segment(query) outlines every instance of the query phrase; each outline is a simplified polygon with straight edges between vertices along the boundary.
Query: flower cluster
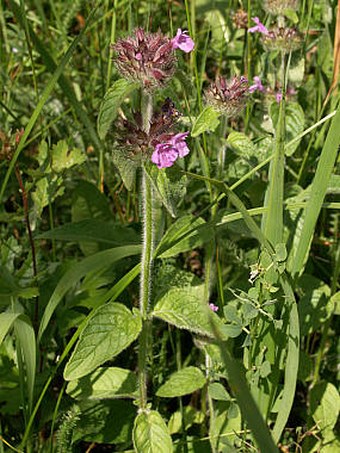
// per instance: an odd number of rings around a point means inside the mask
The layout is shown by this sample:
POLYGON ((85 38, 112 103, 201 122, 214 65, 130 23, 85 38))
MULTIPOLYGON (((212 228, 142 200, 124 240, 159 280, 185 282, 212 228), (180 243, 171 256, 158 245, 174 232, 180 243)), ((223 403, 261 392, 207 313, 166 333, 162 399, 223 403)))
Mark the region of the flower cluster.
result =
POLYGON ((207 105, 211 106, 218 112, 228 117, 237 116, 244 107, 248 98, 249 92, 249 86, 247 78, 243 76, 239 77, 235 76, 231 81, 227 81, 224 77, 218 77, 214 83, 213 83, 206 89, 204 94, 207 105))
POLYGON ((137 28, 132 36, 119 40, 114 44, 110 46, 115 52, 113 59, 119 71, 123 77, 134 82, 138 82, 146 91, 150 92, 158 88, 164 87, 174 74, 176 69, 177 59, 174 52, 177 48, 186 52, 190 52, 194 47, 194 42, 187 34, 179 28, 176 35, 172 40, 159 32, 155 33, 147 33, 141 28, 137 28))
POLYGON ((167 98, 163 104, 161 110, 154 113, 150 122, 150 127, 147 134, 143 128, 141 113, 136 113, 133 122, 125 119, 119 119, 117 140, 121 148, 124 148, 127 156, 131 159, 139 159, 148 158, 160 168, 164 168, 172 166, 178 158, 184 157, 190 152, 185 141, 190 132, 177 133, 174 131, 175 125, 180 114, 171 99, 167 98))
POLYGON ((247 31, 251 33, 257 32, 261 33, 262 37, 262 43, 267 49, 271 51, 275 50, 279 50, 286 53, 296 50, 301 46, 302 41, 302 37, 298 30, 294 28, 282 27, 274 27, 269 29, 262 23, 258 17, 254 17, 252 20, 254 21, 256 25, 247 31))
POLYGON ((269 14, 276 15, 284 15, 285 11, 289 10, 294 11, 296 11, 298 7, 298 0, 264 0, 263 7, 269 14))

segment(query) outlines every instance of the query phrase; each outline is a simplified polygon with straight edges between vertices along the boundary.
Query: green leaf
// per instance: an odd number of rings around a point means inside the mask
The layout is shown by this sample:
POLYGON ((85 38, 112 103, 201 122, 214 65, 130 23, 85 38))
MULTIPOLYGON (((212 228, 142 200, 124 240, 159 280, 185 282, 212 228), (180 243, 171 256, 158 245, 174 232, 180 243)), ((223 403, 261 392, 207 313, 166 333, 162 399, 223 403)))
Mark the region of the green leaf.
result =
POLYGON ((193 332, 210 337, 214 337, 212 323, 221 331, 224 325, 218 316, 209 309, 208 304, 204 304, 204 285, 197 286, 189 286, 181 288, 172 288, 161 297, 156 304, 151 315, 176 326, 181 329, 186 329, 193 332))
POLYGON ((170 398, 184 395, 189 394, 203 387, 206 381, 206 380, 201 370, 195 367, 191 366, 182 369, 172 374, 166 382, 160 387, 156 393, 157 396, 162 397, 166 397, 170 398))
POLYGON ((96 310, 84 329, 68 363, 65 368, 64 375, 65 380, 73 380, 87 375, 108 360, 110 360, 131 344, 138 337, 142 324, 138 312, 132 313, 124 305, 116 303, 109 303, 96 310))
POLYGON ((130 157, 127 153, 127 151, 115 144, 112 153, 112 159, 114 164, 117 168, 125 186, 127 190, 131 191, 133 188, 135 183, 137 171, 141 164, 140 159, 130 157))
POLYGON ((334 116, 325 141, 311 187, 310 196, 305 207, 303 217, 303 224, 299 241, 297 247, 294 248, 294 255, 292 255, 291 273, 294 278, 302 272, 308 257, 308 253, 315 230, 315 225, 317 221, 327 189, 330 177, 333 171, 340 143, 340 136, 339 132, 340 126, 340 108, 338 107, 336 115, 334 116))
POLYGON ((134 245, 129 246, 124 246, 102 251, 88 257, 72 266, 61 278, 52 294, 50 299, 46 307, 39 327, 38 340, 40 341, 43 334, 55 310, 62 299, 69 289, 73 287, 76 283, 90 272, 105 268, 111 264, 129 256, 139 254, 141 249, 140 246, 134 245))
POLYGON ((167 426, 159 413, 154 410, 146 411, 138 414, 135 420, 133 431, 133 442, 136 453, 171 453, 173 450, 172 441, 167 426))
POLYGON ((79 165, 86 161, 86 156, 81 150, 76 148, 70 149, 66 141, 61 139, 57 144, 52 147, 51 153, 51 157, 52 161, 51 164, 52 170, 58 173, 70 168, 75 165, 79 165))
POLYGON ((114 121, 116 117, 120 106, 124 101, 138 86, 138 85, 124 79, 120 79, 115 82, 111 88, 107 91, 101 104, 98 117, 97 126, 99 137, 103 140, 108 132, 112 122, 114 121))
POLYGON ((213 228, 209 225, 200 217, 195 217, 191 214, 187 214, 174 222, 169 228, 164 235, 156 250, 156 256, 160 258, 167 258, 178 255, 178 254, 195 249, 211 239, 214 232, 213 228))
POLYGON ((196 119, 193 125, 191 132, 191 137, 196 137, 204 132, 209 131, 214 131, 220 123, 219 118, 219 113, 214 110, 213 107, 205 107, 200 114, 196 119))
POLYGON ((146 173, 163 204, 172 217, 176 217, 177 213, 176 205, 185 194, 185 189, 186 177, 178 171, 176 167, 164 169, 158 169, 152 162, 144 165, 146 173))
POLYGON ((231 397, 230 396, 223 385, 221 383, 217 382, 212 382, 214 383, 209 384, 208 388, 209 396, 213 399, 219 401, 231 401, 231 397))
POLYGON ((140 241, 139 235, 131 228, 112 222, 107 221, 107 222, 96 219, 85 219, 85 220, 73 223, 69 223, 57 228, 39 234, 36 238, 53 239, 65 241, 84 242, 96 242, 108 245, 112 247, 127 244, 138 244, 140 241))
POLYGON ((328 431, 333 429, 338 419, 340 408, 340 398, 339 393, 333 384, 324 382, 320 382, 313 387, 310 393, 310 411, 315 423, 319 426, 322 431, 328 431))
POLYGON ((253 143, 248 136, 243 133, 236 131, 231 131, 228 136, 226 143, 241 157, 248 157, 258 154, 257 147, 253 143))
POLYGON ((12 327, 16 319, 20 316, 21 316, 21 313, 2 312, 4 313, 0 313, 0 346, 3 341, 5 337, 12 327))
POLYGON ((92 373, 80 379, 72 380, 68 385, 66 391, 72 398, 79 399, 101 399, 124 398, 135 398, 137 395, 137 379, 135 374, 129 370, 115 367, 108 367, 106 368, 100 367, 92 373))
MULTIPOLYGON (((304 129, 305 117, 304 112, 302 108, 298 103, 294 102, 290 102, 285 105, 285 143, 289 142, 302 133, 304 129)), ((279 106, 281 105, 274 101, 271 105, 270 110, 271 117, 274 125, 276 127, 278 121, 279 115, 279 106)), ((288 147, 286 147, 285 152, 288 156, 292 155, 299 145, 300 141, 294 141, 294 143, 288 147)))
POLYGON ((17 281, 5 266, 0 265, 0 297, 10 297, 16 296, 24 298, 32 298, 38 294, 38 289, 31 287, 25 288, 21 287, 17 281))
POLYGON ((25 315, 23 314, 16 318, 14 322, 15 335, 17 340, 17 349, 20 347, 24 363, 24 367, 22 371, 25 376, 25 382, 27 390, 27 394, 29 413, 31 413, 33 405, 36 371, 36 339, 34 329, 30 319, 25 315))

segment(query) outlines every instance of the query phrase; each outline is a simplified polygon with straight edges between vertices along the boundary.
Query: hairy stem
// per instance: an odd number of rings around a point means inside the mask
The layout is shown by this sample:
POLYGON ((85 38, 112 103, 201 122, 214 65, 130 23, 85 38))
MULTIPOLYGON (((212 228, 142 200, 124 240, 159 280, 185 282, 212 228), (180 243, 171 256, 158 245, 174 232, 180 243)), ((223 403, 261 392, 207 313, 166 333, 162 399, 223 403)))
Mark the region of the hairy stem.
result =
MULTIPOLYGON (((143 324, 141 333, 139 339, 138 374, 139 388, 139 405, 142 410, 146 409, 147 403, 147 355, 150 339, 150 330, 151 326, 148 317, 148 309, 150 300, 151 288, 151 280, 152 262, 154 243, 153 195, 151 183, 144 167, 142 169, 142 192, 143 214, 142 220, 143 234, 143 241, 141 263, 140 294, 139 306, 143 324)), ((145 132, 148 134, 152 115, 152 99, 150 95, 144 95, 142 99, 142 104, 143 126, 145 132)))

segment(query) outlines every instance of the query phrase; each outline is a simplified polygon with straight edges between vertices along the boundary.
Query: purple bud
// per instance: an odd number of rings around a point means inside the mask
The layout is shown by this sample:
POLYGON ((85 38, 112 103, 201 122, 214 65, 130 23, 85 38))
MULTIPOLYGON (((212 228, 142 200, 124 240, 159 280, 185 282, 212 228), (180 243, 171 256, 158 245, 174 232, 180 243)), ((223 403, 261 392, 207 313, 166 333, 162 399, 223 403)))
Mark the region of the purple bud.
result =
POLYGON ((254 84, 249 87, 249 92, 252 93, 256 91, 260 91, 263 92, 264 90, 264 86, 262 84, 261 80, 259 76, 254 76, 253 79, 254 84))
POLYGON ((251 19, 256 23, 256 26, 253 27, 248 29, 248 32, 252 33, 257 32, 261 33, 265 35, 268 35, 269 31, 268 30, 260 21, 258 17, 255 17, 251 19))
POLYGON ((212 303, 209 304, 210 309, 214 312, 217 312, 219 309, 219 307, 212 303))
POLYGON ((279 103, 282 101, 283 97, 282 92, 277 92, 275 96, 276 102, 279 103))
POLYGON ((195 44, 193 40, 189 36, 187 31, 183 31, 183 33, 181 29, 178 29, 177 32, 176 36, 171 40, 173 50, 178 48, 186 53, 187 53, 191 52, 194 48, 195 44))

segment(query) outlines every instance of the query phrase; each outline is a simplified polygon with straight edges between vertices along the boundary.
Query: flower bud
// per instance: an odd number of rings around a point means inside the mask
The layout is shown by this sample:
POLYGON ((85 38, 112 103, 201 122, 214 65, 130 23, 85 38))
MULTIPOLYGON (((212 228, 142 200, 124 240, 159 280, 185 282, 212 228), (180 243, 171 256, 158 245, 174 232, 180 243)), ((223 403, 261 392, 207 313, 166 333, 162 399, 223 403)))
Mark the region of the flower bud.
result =
POLYGON ((124 78, 141 84, 142 88, 151 93, 155 89, 164 87, 173 75, 176 69, 177 60, 174 51, 172 40, 160 33, 147 33, 141 28, 137 28, 132 36, 118 40, 116 44, 110 45, 116 53, 113 59, 116 65, 118 70, 124 78))
POLYGON ((296 11, 298 7, 298 0, 264 0, 263 8, 270 14, 275 15, 284 15, 285 10, 289 10, 296 11))
POLYGON ((206 89, 204 94, 207 105, 212 107, 220 113, 228 117, 237 116, 244 107, 248 98, 249 92, 249 86, 248 81, 245 76, 237 77, 236 76, 230 81, 228 81, 222 77, 218 77, 214 83, 213 83, 206 89))
POLYGON ((274 27, 269 30, 267 34, 262 34, 262 43, 269 51, 278 50, 284 53, 288 53, 292 51, 296 50, 301 47, 302 41, 302 37, 300 33, 297 29, 293 28, 274 27))

